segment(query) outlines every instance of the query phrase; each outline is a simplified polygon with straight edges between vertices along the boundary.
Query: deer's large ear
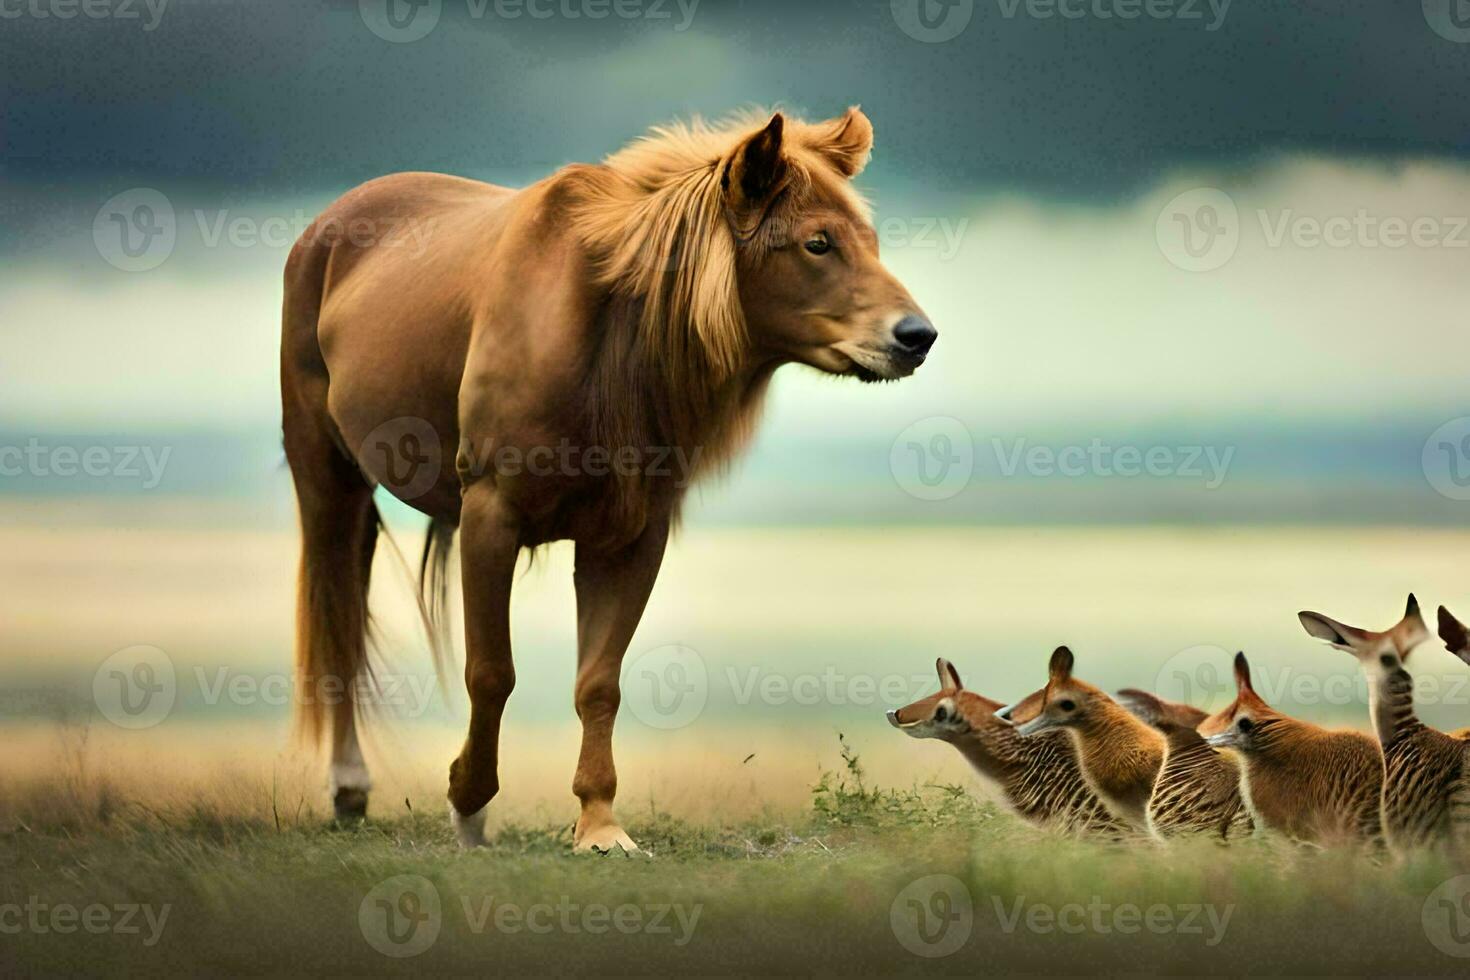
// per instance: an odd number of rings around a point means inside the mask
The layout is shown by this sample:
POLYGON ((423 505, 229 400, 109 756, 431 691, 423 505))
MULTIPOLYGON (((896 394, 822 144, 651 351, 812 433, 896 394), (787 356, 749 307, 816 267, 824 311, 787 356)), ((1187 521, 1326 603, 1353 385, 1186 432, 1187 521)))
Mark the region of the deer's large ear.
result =
POLYGON ((936 659, 936 668, 942 690, 948 692, 962 690, 963 684, 954 666, 946 659, 941 657, 936 659))
POLYGON ((757 230, 769 202, 780 189, 787 175, 788 167, 783 148, 785 120, 780 112, 773 115, 765 127, 745 140, 733 153, 722 180, 727 203, 733 216, 737 235, 746 239, 757 230))
POLYGON ((1341 623, 1322 614, 1310 611, 1301 611, 1298 616, 1303 628, 1311 635, 1341 649, 1351 652, 1359 645, 1368 639, 1368 634, 1364 630, 1341 623))
POLYGON ((1061 646, 1056 649, 1051 657, 1049 664, 1049 677, 1052 682, 1064 682, 1070 679, 1074 665, 1074 655, 1067 646, 1061 646))
POLYGON ((1251 679, 1249 664, 1243 652, 1237 652, 1234 661, 1234 675, 1238 693, 1249 693, 1254 694, 1251 679))
POLYGON ((1470 630, 1444 607, 1440 606, 1438 610, 1438 631, 1448 650, 1470 664, 1470 630))
POLYGON ((842 116, 817 125, 812 146, 842 174, 850 179, 864 169, 871 155, 873 143, 873 128, 869 119, 858 106, 853 106, 842 116))

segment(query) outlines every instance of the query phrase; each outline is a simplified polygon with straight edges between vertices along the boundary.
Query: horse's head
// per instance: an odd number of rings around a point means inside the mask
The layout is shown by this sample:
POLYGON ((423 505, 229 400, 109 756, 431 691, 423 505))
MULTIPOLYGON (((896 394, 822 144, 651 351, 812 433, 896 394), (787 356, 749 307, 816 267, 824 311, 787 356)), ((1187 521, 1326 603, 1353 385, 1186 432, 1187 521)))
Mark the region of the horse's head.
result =
POLYGON ((750 343, 758 355, 798 361, 833 374, 851 374, 864 381, 892 380, 910 375, 924 360, 939 335, 904 287, 880 262, 877 235, 850 181, 864 166, 872 149, 873 129, 865 114, 854 107, 841 117, 814 125, 788 121, 779 112, 762 128, 740 141, 722 163, 721 181, 728 220, 736 237, 738 292, 750 343))

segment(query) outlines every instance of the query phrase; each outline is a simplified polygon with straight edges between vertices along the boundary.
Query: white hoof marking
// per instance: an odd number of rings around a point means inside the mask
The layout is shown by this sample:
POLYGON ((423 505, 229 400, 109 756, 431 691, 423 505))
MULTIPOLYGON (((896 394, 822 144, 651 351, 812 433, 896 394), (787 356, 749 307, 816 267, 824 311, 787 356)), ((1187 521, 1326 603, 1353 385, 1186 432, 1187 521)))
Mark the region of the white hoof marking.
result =
POLYGON ((461 847, 468 849, 485 846, 484 828, 488 807, 483 807, 475 813, 467 815, 460 814, 451 803, 449 809, 451 823, 457 840, 461 847))

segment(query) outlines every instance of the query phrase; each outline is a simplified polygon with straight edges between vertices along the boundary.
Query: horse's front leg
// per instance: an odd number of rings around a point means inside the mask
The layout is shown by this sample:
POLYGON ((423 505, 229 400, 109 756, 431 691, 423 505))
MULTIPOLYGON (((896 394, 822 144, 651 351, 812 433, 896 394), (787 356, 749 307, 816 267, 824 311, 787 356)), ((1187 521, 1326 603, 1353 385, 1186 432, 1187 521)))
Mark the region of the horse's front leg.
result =
POLYGON ((573 789, 581 804, 581 813, 574 831, 575 850, 607 852, 617 845, 630 852, 638 849, 611 812, 617 781, 612 751, 612 732, 620 700, 620 671, 623 657, 640 619, 660 567, 668 535, 668 521, 651 524, 632 545, 612 553, 600 553, 578 544, 574 577, 578 614, 578 667, 574 696, 576 710, 584 729, 573 789))
POLYGON ((471 705, 469 731, 461 753, 451 766, 449 797, 455 832, 461 844, 468 847, 484 844, 485 807, 498 791, 498 742, 503 711, 515 681, 509 629, 509 601, 519 546, 519 524, 511 510, 488 482, 471 485, 464 494, 461 521, 461 552, 466 644, 465 679, 471 705))

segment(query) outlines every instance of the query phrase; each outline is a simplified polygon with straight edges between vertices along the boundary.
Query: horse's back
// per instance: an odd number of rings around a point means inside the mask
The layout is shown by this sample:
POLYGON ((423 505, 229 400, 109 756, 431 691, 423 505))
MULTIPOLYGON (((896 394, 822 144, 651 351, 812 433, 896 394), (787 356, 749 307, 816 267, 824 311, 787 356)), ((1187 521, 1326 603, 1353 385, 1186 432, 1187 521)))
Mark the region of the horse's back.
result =
POLYGON ((513 190, 448 175, 416 172, 390 175, 356 186, 326 208, 297 241, 287 262, 283 327, 283 378, 295 377, 319 392, 336 439, 374 479, 397 491, 390 461, 373 447, 379 441, 400 444, 407 435, 430 456, 437 475, 431 482, 418 478, 405 496, 409 503, 437 516, 453 520, 458 510, 458 486, 453 464, 458 431, 456 401, 470 337, 473 300, 467 293, 486 269, 513 190))

